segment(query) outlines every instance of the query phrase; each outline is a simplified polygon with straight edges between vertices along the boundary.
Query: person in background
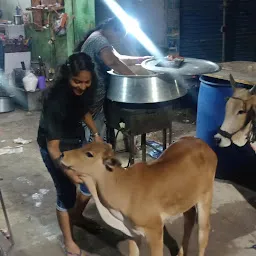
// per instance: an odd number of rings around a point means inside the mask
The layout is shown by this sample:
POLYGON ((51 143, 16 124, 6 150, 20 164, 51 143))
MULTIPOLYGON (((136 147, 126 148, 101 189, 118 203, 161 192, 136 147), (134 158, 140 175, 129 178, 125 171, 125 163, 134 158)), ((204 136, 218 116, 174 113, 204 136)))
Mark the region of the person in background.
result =
MULTIPOLYGON (((95 122, 101 136, 105 139, 106 133, 105 117, 103 108, 105 101, 107 88, 109 83, 110 75, 106 72, 112 69, 117 73, 124 75, 135 75, 129 67, 130 66, 138 64, 147 59, 152 58, 151 56, 137 57, 120 55, 114 48, 112 44, 119 41, 124 38, 126 34, 126 30, 124 26, 118 18, 114 17, 107 20, 97 27, 87 33, 83 41, 81 41, 75 50, 77 52, 84 52, 90 56, 95 65, 95 70, 98 80, 96 92, 91 109, 95 122)), ((88 127, 85 129, 87 138, 90 142, 93 139, 88 127)), ((112 128, 111 133, 112 140, 114 135, 114 131, 112 128)))
POLYGON ((94 65, 89 56, 84 53, 78 53, 70 56, 65 64, 61 66, 59 76, 52 87, 47 89, 43 99, 43 108, 40 121, 37 140, 40 150, 42 158, 54 182, 57 193, 57 216, 60 228, 64 238, 65 252, 67 256, 80 256, 85 255, 76 244, 72 237, 72 225, 75 225, 86 228, 90 224, 96 225, 96 223, 88 222, 87 224, 82 214, 90 198, 90 194, 88 190, 82 182, 74 170, 65 167, 61 165, 62 151, 70 150, 81 147, 84 140, 84 129, 82 125, 83 120, 91 132, 95 141, 102 141, 98 134, 98 131, 89 111, 90 106, 96 86, 96 76, 94 72, 94 65), (80 184, 78 192, 77 194, 77 184, 80 184))

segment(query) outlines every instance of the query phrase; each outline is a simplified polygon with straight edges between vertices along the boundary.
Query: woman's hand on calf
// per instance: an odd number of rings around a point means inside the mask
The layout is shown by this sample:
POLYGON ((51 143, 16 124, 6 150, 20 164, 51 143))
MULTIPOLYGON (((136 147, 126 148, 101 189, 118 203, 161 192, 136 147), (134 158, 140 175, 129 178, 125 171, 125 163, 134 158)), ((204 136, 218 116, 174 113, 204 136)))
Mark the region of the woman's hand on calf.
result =
POLYGON ((82 184, 83 182, 83 181, 78 175, 75 170, 69 169, 64 169, 64 172, 66 176, 70 179, 72 183, 77 184, 82 184))
POLYGON ((94 135, 94 141, 97 142, 103 142, 103 139, 97 134, 98 135, 94 135))

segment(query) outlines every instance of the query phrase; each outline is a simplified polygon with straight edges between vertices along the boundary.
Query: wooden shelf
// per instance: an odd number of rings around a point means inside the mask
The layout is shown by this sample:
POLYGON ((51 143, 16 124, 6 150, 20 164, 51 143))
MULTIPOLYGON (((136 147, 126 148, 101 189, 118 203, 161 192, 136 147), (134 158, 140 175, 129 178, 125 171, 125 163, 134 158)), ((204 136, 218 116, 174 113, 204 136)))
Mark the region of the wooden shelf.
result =
POLYGON ((56 12, 61 11, 65 9, 62 5, 61 7, 41 7, 43 8, 35 7, 31 7, 25 9, 28 11, 37 11, 52 12, 56 12))
POLYGON ((64 6, 57 7, 55 6, 44 6, 46 7, 36 5, 25 9, 28 11, 31 11, 33 16, 34 29, 37 31, 43 31, 43 27, 48 24, 48 20, 46 17, 46 15, 60 12, 64 10, 65 10, 64 6))

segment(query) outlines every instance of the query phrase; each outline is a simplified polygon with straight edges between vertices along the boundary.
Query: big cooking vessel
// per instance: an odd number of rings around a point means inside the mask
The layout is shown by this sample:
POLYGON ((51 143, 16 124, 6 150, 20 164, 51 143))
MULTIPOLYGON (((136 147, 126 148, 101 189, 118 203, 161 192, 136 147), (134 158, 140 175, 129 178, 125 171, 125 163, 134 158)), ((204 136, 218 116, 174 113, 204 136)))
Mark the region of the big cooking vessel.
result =
POLYGON ((0 113, 5 113, 10 112, 15 110, 15 107, 14 102, 12 97, 6 96, 0 96, 0 113))
POLYGON ((15 110, 14 97, 15 96, 9 94, 11 93, 6 89, 8 88, 7 83, 5 79, 5 77, 2 70, 0 68, 0 113, 4 113, 13 111, 15 110))
POLYGON ((187 89, 181 84, 179 80, 171 78, 170 76, 159 73, 155 73, 142 68, 141 66, 135 66, 130 68, 138 75, 129 75, 131 76, 117 74, 112 70, 107 72, 110 74, 110 84, 107 93, 107 98, 113 101, 123 103, 145 104, 146 103, 157 103, 170 101, 179 98, 187 94, 187 89))

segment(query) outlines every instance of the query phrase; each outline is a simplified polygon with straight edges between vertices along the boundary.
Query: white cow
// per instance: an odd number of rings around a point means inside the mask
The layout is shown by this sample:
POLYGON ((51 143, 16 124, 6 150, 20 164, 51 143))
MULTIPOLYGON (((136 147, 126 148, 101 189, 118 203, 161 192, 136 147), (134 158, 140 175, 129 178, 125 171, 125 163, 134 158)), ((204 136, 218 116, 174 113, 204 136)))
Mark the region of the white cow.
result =
POLYGON ((250 144, 256 153, 256 86, 249 90, 242 88, 238 88, 234 79, 230 74, 230 81, 233 88, 234 92, 227 102, 226 107, 225 119, 219 131, 214 137, 219 147, 228 147, 232 143, 240 147, 244 146, 249 140, 250 144))

